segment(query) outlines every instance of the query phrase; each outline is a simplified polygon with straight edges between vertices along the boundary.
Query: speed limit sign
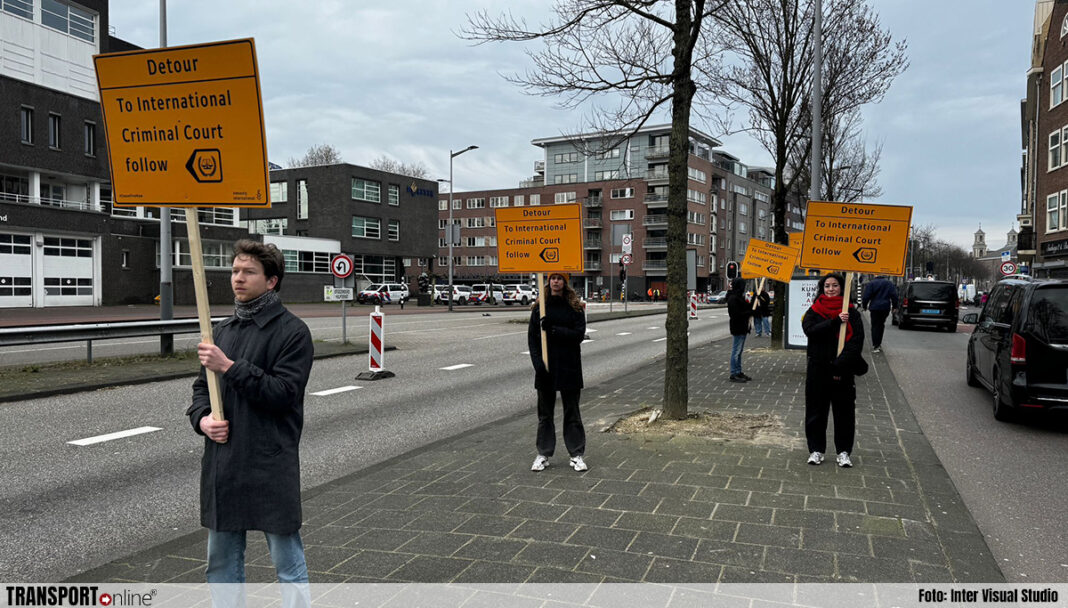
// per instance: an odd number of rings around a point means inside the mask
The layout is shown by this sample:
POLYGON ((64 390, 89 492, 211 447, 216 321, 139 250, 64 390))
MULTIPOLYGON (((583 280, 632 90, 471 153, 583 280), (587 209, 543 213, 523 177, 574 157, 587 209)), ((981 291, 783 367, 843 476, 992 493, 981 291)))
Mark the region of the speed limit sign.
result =
POLYGON ((336 254, 331 261, 331 271, 334 276, 340 279, 346 278, 352 274, 353 270, 353 264, 351 258, 344 254, 336 254))
POLYGON ((621 256, 621 263, 624 265, 629 265, 633 262, 632 255, 630 254, 625 254, 621 256))
POLYGON ((1017 269, 1016 264, 1010 261, 1006 261, 1001 264, 1000 269, 1001 273, 1006 276, 1011 275, 1015 273, 1017 269))

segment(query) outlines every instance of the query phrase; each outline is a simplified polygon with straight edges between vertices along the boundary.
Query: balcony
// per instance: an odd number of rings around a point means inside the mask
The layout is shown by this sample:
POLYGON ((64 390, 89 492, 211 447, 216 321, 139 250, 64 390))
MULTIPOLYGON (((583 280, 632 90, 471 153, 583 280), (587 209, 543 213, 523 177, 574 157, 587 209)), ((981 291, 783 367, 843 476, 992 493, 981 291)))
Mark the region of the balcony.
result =
POLYGON ((603 206, 603 196, 587 196, 584 200, 583 207, 590 208, 598 208, 603 206))
MULTIPOLYGON (((93 204, 89 202, 46 197, 33 196, 7 193, 0 193, 0 202, 11 202, 23 204, 31 204, 68 209, 72 209, 84 211, 95 211, 100 212, 104 210, 102 204, 93 204)), ((102 200, 101 203, 110 203, 110 200, 102 200)))
POLYGON ((586 260, 584 263, 584 272, 588 273, 591 272, 599 272, 602 268, 602 264, 600 261, 596 261, 586 260))
POLYGON ((585 218, 583 221, 583 228, 592 228, 596 229, 602 227, 602 220, 599 218, 585 218))
POLYGON ((667 250, 667 237, 648 237, 643 240, 643 247, 647 250, 667 250))
POLYGON ((647 171, 645 177, 647 181, 651 183, 656 182, 667 182, 669 179, 669 172, 665 169, 655 169, 647 171))
POLYGON ((666 194, 649 193, 644 196, 644 202, 647 208, 666 208, 668 205, 668 195, 666 194))
POLYGON ((645 155, 647 159, 653 159, 666 158, 669 156, 670 152, 669 146, 655 146, 657 147, 652 147, 647 150, 645 155))
POLYGON ((647 215, 643 216, 643 226, 650 227, 656 226, 661 227, 667 227, 668 223, 668 216, 665 214, 657 214, 655 215, 647 215))
POLYGON ((600 238, 592 239, 586 238, 583 244, 583 249, 592 249, 597 250, 601 249, 602 245, 602 241, 600 238))
POLYGON ((646 259, 643 261, 642 268, 646 275, 661 275, 666 274, 667 260, 659 259, 646 259))
POLYGON ((1017 253, 1020 254, 1034 255, 1036 251, 1036 234, 1033 228, 1029 226, 1021 228, 1017 238, 1017 253))

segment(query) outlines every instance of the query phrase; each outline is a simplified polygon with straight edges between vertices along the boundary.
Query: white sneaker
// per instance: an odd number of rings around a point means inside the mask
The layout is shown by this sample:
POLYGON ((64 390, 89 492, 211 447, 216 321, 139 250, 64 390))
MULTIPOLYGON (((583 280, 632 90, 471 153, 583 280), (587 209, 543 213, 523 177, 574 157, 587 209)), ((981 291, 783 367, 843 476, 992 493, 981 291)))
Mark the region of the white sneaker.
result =
POLYGON ((819 465, 823 462, 824 458, 823 453, 817 451, 813 451, 808 458, 807 463, 813 465, 819 465))
POLYGON ((848 468, 853 466, 850 458, 850 454, 844 451, 838 454, 837 459, 837 463, 839 467, 848 468))
POLYGON ((542 455, 538 455, 535 459, 530 470, 535 471, 543 471, 550 464, 548 458, 542 455))
POLYGON ((575 456, 570 459, 570 464, 573 469, 578 472, 588 471, 588 468, 582 456, 575 456))

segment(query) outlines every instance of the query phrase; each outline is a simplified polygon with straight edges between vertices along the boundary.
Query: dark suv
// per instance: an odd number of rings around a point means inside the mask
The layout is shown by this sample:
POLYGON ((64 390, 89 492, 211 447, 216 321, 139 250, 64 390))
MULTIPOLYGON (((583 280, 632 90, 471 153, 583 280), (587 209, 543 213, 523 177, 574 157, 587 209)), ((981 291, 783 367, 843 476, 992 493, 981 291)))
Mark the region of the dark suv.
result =
POLYGON ((941 327, 951 332, 956 332, 959 312, 959 302, 956 285, 949 281, 917 280, 906 284, 899 306, 892 321, 902 329, 908 329, 915 325, 924 325, 941 327))
POLYGON ((976 324, 967 346, 966 378, 969 385, 985 387, 992 392, 994 417, 1002 421, 1012 419, 1019 410, 1068 410, 1068 281, 1014 277, 1000 281, 994 288, 982 312, 964 315, 963 322, 976 324))

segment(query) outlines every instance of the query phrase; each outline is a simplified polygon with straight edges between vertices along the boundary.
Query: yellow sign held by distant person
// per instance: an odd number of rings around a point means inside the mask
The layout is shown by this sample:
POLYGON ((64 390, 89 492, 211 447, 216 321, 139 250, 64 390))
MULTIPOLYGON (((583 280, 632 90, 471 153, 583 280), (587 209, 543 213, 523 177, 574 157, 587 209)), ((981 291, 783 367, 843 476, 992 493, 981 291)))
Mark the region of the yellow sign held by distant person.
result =
POLYGON ((789 283, 800 253, 799 249, 784 245, 754 239, 750 239, 741 266, 741 274, 746 277, 763 277, 782 282, 789 283))
POLYGON ((903 275, 913 207, 869 204, 809 201, 801 250, 800 267, 890 275, 903 275))
POLYGON ((108 146, 114 206, 233 207, 270 207, 263 114, 254 43, 251 39, 97 55, 94 59, 108 146))
POLYGON ((579 273, 584 271, 584 261, 582 239, 583 232, 581 206, 577 204, 561 204, 557 205, 496 209, 496 219, 498 255, 498 268, 500 273, 564 272, 569 273, 579 273))

